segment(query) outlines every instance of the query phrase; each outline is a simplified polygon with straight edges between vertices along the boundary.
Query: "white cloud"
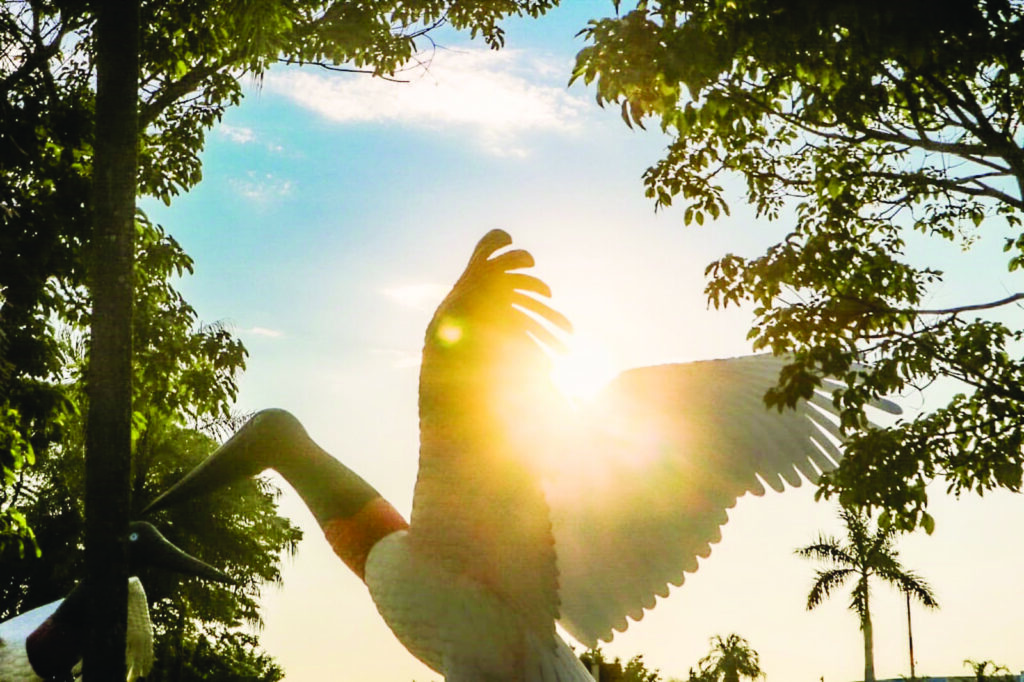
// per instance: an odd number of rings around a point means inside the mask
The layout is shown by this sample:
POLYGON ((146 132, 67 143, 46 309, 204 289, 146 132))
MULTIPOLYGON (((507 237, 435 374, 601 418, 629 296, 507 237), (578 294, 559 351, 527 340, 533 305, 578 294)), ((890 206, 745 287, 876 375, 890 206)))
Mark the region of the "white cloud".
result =
POLYGON ((279 178, 269 173, 258 173, 254 171, 249 171, 244 178, 233 178, 229 180, 230 185, 240 194, 246 198, 257 201, 265 201, 286 196, 291 193, 293 186, 293 181, 279 178))
POLYGON ((586 108, 584 101, 569 94, 563 85, 551 85, 559 80, 550 64, 531 58, 525 53, 512 50, 494 51, 475 48, 437 52, 427 68, 401 74, 411 79, 409 83, 395 83, 360 75, 329 74, 307 70, 270 71, 265 78, 264 91, 285 95, 302 106, 338 122, 391 122, 407 126, 435 129, 441 127, 459 131, 470 131, 485 149, 494 154, 523 156, 528 152, 522 138, 532 132, 572 132, 578 128, 577 119, 586 108))
POLYGON ((255 142, 259 140, 264 148, 272 153, 279 153, 283 151, 283 146, 275 142, 266 141, 262 139, 262 135, 258 135, 254 129, 244 126, 236 126, 225 123, 221 123, 214 129, 216 133, 234 143, 244 145, 255 142))
POLYGON ((244 144, 254 141, 256 138, 255 132, 250 128, 222 123, 216 129, 220 134, 235 143, 244 144))
POLYGON ((259 326, 255 326, 247 329, 241 330, 241 333, 271 338, 280 338, 284 336, 284 332, 274 329, 261 327, 259 326))
POLYGON ((421 311, 432 312, 448 292, 449 286, 435 283, 418 283, 420 284, 402 285, 382 289, 380 293, 401 305, 421 311))

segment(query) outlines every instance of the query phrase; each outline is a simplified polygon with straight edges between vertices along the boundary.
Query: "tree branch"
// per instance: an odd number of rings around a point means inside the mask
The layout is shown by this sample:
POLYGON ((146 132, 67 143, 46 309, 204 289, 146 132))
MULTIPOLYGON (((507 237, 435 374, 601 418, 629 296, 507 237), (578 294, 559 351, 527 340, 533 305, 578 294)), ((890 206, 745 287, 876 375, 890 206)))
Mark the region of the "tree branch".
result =
POLYGON ((838 296, 837 298, 863 305, 865 309, 881 313, 898 313, 922 315, 947 315, 954 316, 964 312, 993 309, 1024 299, 1024 293, 1017 293, 991 302, 967 305, 941 309, 894 308, 887 306, 880 306, 875 303, 847 296, 838 296))
POLYGON ((953 308, 949 308, 932 310, 916 310, 917 314, 930 315, 953 315, 971 310, 986 310, 1024 299, 1024 293, 1010 295, 1008 297, 986 303, 977 303, 973 305, 964 305, 953 308))
MULTIPOLYGON (((872 128, 851 128, 859 135, 852 135, 833 131, 810 124, 795 114, 786 112, 770 105, 749 91, 737 90, 730 94, 741 98, 767 114, 775 117, 807 133, 818 136, 823 139, 852 146, 857 146, 869 141, 888 142, 927 151, 958 156, 972 162, 1010 175, 1015 170, 1011 161, 1007 158, 1003 143, 994 147, 990 144, 969 144, 953 142, 943 142, 924 136, 918 137, 872 128), (994 156, 1005 160, 1010 164, 1010 168, 998 165, 985 157, 994 156)), ((984 139, 975 128, 971 119, 951 101, 947 103, 954 111, 962 127, 980 139, 984 139)), ((955 92, 942 93, 950 100, 957 99, 955 92)))
POLYGON ((914 180, 946 190, 975 197, 989 197, 1005 203, 1018 209, 1024 210, 1024 201, 979 181, 984 175, 971 176, 952 180, 929 176, 921 172, 908 173, 871 172, 863 174, 859 177, 876 177, 901 181, 914 180), (963 182, 973 182, 978 187, 972 188, 964 185, 963 182))
POLYGON ((181 97, 195 89, 205 79, 215 74, 220 67, 200 61, 194 68, 179 79, 166 86, 158 95, 141 105, 139 112, 139 130, 143 131, 168 107, 181 97))
POLYGON ((298 60, 291 58, 279 58, 276 60, 280 63, 301 66, 316 66, 332 72, 364 74, 383 79, 384 80, 397 83, 408 83, 408 80, 394 78, 380 73, 371 69, 362 69, 350 67, 344 67, 320 61, 312 61, 298 60))
POLYGON ((14 86, 25 77, 48 62, 59 50, 61 41, 66 32, 62 28, 57 31, 57 36, 48 44, 43 44, 37 41, 37 49, 30 53, 20 66, 16 69, 6 78, 0 81, 0 97, 6 99, 7 95, 14 86))

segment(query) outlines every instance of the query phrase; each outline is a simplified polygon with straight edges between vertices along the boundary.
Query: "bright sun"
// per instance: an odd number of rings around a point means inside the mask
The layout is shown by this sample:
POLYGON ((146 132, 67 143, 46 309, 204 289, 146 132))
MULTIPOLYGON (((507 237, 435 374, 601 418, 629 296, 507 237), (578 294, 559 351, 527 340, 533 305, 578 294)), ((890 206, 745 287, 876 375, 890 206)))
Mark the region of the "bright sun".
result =
POLYGON ((574 401, 586 401, 592 399, 616 373, 608 350, 592 339, 579 336, 572 336, 567 341, 568 351, 563 354, 555 354, 552 358, 552 381, 561 392, 574 401))

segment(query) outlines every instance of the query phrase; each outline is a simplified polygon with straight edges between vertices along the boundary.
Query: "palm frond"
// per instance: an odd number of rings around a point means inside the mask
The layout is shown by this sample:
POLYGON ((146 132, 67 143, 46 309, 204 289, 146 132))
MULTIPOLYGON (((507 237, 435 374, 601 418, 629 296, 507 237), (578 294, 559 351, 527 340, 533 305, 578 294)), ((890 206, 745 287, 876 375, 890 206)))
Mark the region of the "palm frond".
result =
POLYGON ((912 572, 904 571, 893 581, 901 592, 910 596, 928 608, 938 608, 939 606, 933 590, 929 584, 922 578, 912 572))
POLYGON ((870 594, 870 586, 868 580, 868 574, 861 574, 851 594, 849 609, 858 615, 861 629, 863 630, 866 622, 870 621, 870 615, 868 606, 870 594))
POLYGON ((817 541, 807 546, 794 550, 797 555, 805 558, 816 559, 829 562, 837 566, 853 567, 857 565, 857 561, 847 548, 843 547, 837 539, 827 535, 819 535, 817 541))
POLYGON ((851 568, 833 568, 835 569, 821 570, 817 571, 815 581, 808 596, 807 605, 807 610, 811 610, 821 603, 830 596, 833 590, 841 586, 855 571, 851 568))

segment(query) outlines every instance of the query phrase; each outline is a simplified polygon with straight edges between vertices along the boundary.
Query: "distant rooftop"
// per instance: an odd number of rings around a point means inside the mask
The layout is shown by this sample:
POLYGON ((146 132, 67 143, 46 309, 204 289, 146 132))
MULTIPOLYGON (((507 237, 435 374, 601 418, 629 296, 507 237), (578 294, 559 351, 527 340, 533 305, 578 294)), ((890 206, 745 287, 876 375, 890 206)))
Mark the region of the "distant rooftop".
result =
MULTIPOLYGON (((915 682, 977 682, 978 678, 973 675, 961 676, 933 677, 916 677, 915 682)), ((1024 671, 1018 674, 1002 675, 987 675, 983 678, 985 682, 1024 682, 1024 671)), ((910 682, 910 677, 897 677, 899 678, 881 679, 875 681, 877 682, 910 682)))

